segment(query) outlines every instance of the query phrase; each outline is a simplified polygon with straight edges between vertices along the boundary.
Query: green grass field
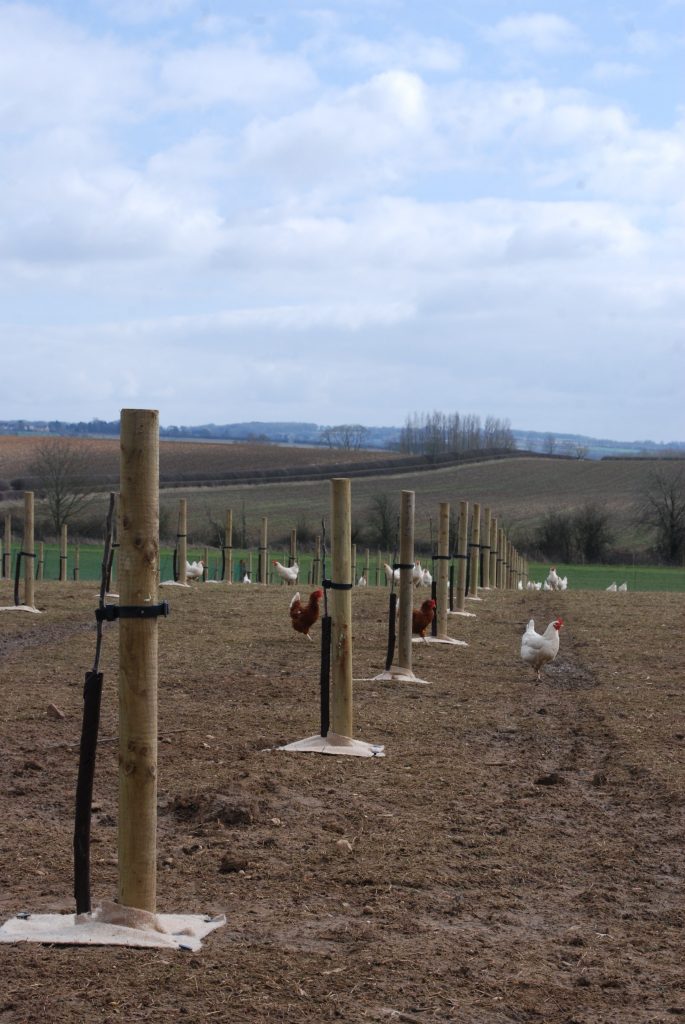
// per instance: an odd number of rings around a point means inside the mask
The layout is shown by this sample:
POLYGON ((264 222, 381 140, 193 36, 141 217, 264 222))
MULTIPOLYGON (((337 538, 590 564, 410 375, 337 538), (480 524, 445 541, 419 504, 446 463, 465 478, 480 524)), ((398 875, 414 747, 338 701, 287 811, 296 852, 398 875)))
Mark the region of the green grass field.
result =
MULTIPOLYGON (((575 590, 603 590, 613 582, 619 584, 626 582, 630 591, 659 591, 666 592, 685 591, 685 568, 624 565, 556 565, 558 573, 569 578, 569 587, 575 590)), ((99 581, 101 573, 102 547, 97 545, 81 545, 79 551, 79 579, 99 581)), ((236 583, 242 579, 240 568, 241 562, 252 567, 252 579, 257 580, 258 551, 233 548, 233 579, 236 583)), ((45 545, 44 579, 55 580, 59 578, 59 549, 57 545, 45 545)), ((173 570, 173 549, 162 547, 160 563, 160 576, 162 580, 171 579, 173 570)), ((209 548, 208 574, 210 579, 219 579, 221 572, 221 552, 214 548, 209 548)), ((313 555, 302 553, 299 558, 300 570, 300 584, 306 585, 310 577, 313 555)), ((549 564, 530 563, 529 579, 543 581, 549 570, 549 564)), ((268 552, 268 566, 271 573, 273 558, 287 564, 287 551, 274 547, 268 552)), ((204 559, 204 547, 188 546, 188 557, 190 561, 204 559)), ((358 549, 355 579, 362 573, 366 561, 365 549, 358 549)), ((369 585, 375 585, 377 556, 374 550, 370 557, 369 585)), ((70 547, 68 552, 67 579, 74 579, 74 549, 70 547)), ((380 559, 390 561, 391 555, 384 553, 380 559)), ((12 577, 16 563, 16 552, 13 559, 12 577)), ((281 580, 274 573, 273 581, 277 583, 281 580)), ((330 554, 326 567, 330 573, 330 554)), ((432 569, 430 562, 424 561, 424 565, 432 569)))

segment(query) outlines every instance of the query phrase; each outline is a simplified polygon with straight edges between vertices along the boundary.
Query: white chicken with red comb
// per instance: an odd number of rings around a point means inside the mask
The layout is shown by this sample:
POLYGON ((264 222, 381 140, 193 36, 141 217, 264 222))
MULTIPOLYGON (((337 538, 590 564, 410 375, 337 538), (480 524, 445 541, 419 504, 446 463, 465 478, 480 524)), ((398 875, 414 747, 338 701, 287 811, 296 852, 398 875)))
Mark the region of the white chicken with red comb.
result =
POLYGON ((554 660, 558 654, 560 641, 559 632, 563 625, 563 621, 560 617, 549 623, 543 635, 538 633, 534 629, 535 624, 533 618, 529 621, 521 640, 521 658, 535 670, 537 680, 541 680, 541 670, 544 665, 554 660))

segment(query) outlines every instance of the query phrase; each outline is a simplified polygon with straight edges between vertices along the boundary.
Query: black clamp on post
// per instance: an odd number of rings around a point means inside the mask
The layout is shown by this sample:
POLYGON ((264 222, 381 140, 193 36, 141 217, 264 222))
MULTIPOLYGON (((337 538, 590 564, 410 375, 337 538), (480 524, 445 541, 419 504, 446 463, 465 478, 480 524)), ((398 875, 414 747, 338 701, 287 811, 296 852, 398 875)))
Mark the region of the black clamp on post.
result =
POLYGON ((393 563, 393 570, 397 570, 408 569, 413 570, 415 567, 414 563, 402 564, 404 563, 393 563))
POLYGON ((328 579, 322 580, 322 585, 324 589, 343 590, 341 591, 349 590, 353 590, 353 583, 342 583, 334 582, 328 579))
POLYGON ((160 616, 168 617, 169 611, 169 603, 165 601, 157 605, 126 606, 110 605, 105 605, 101 608, 96 609, 95 614, 97 621, 114 621, 119 618, 132 618, 136 619, 149 618, 154 618, 160 616))
POLYGON ((441 554, 436 554, 431 556, 433 561, 434 560, 451 560, 452 555, 451 557, 449 554, 445 555, 441 554))

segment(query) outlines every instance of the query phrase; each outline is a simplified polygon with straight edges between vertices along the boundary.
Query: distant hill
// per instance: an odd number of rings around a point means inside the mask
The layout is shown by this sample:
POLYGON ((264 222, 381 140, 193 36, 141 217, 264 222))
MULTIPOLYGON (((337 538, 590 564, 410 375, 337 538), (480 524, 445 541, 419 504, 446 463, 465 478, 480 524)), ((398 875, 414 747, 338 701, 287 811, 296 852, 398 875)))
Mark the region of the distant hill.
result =
MULTIPOLYGON (((511 433, 519 450, 594 459, 609 457, 651 456, 658 457, 670 454, 685 455, 685 440, 659 443, 648 440, 637 440, 629 442, 595 438, 579 434, 518 430, 512 429, 511 433)), ((249 421, 222 425, 213 424, 161 426, 160 433, 161 438, 215 441, 238 441, 265 442, 280 444, 331 447, 325 435, 329 427, 310 422, 287 421, 279 422, 249 421)), ((27 434, 96 437, 116 437, 119 433, 119 421, 104 421, 96 419, 86 422, 6 420, 0 422, 0 434, 15 435, 27 434)), ((394 426, 364 426, 363 448, 370 450, 397 450, 402 428, 394 426)))

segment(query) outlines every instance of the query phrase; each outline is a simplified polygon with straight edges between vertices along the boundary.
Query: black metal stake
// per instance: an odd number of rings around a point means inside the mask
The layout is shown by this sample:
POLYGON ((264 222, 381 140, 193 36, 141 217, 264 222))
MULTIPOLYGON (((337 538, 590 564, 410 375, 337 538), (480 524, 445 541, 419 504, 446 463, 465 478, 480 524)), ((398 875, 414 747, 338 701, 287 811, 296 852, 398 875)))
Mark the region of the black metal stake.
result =
POLYGON ((328 734, 330 723, 330 675, 331 653, 332 617, 326 614, 321 621, 321 660, 320 683, 320 734, 324 739, 328 734))

